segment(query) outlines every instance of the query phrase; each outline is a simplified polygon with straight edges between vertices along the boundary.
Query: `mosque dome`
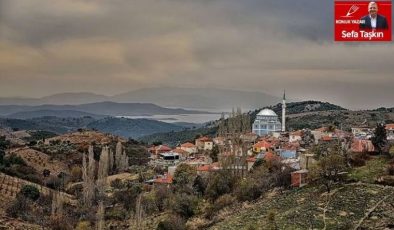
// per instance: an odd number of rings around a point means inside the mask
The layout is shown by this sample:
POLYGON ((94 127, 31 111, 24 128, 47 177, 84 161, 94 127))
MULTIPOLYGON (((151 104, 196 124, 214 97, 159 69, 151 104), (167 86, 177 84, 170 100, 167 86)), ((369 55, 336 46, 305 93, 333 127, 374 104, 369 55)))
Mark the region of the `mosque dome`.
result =
POLYGON ((273 110, 269 109, 264 109, 262 110, 256 115, 261 116, 278 116, 273 110))

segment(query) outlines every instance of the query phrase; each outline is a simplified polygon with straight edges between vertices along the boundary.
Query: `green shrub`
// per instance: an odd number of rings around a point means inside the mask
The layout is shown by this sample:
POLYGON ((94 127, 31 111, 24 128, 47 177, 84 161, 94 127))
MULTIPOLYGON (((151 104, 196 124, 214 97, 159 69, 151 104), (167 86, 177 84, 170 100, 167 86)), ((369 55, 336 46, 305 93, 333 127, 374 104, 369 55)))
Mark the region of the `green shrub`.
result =
POLYGON ((186 229, 184 218, 183 220, 182 217, 175 215, 171 215, 166 219, 160 222, 157 227, 156 230, 182 230, 186 229))
POLYGON ((20 193, 21 194, 25 197, 30 199, 34 201, 35 201, 40 197, 40 193, 38 189, 34 186, 30 185, 24 185, 21 190, 20 193))
POLYGON ((198 201, 197 197, 196 197, 192 195, 188 195, 184 193, 180 194, 175 194, 173 198, 171 208, 173 212, 185 219, 187 219, 191 217, 195 214, 197 209, 198 201))

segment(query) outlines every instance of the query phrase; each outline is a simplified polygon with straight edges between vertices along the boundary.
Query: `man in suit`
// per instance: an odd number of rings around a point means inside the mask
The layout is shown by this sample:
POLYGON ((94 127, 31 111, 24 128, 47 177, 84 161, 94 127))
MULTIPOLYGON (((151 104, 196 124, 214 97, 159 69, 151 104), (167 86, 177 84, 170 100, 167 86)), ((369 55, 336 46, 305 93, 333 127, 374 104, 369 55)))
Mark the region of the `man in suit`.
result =
POLYGON ((365 21, 363 22, 365 23, 360 23, 360 29, 388 29, 388 24, 386 19, 384 16, 377 14, 378 10, 378 6, 376 2, 370 2, 368 6, 368 10, 369 14, 360 19, 365 21))

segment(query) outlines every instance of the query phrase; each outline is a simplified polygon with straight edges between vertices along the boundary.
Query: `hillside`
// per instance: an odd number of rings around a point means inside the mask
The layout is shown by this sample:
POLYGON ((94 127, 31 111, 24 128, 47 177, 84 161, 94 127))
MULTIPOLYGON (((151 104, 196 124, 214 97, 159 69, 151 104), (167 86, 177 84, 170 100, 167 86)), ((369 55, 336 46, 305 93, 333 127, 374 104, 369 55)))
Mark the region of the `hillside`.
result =
POLYGON ((70 118, 48 117, 41 117, 37 118, 22 120, 24 119, 18 119, 0 118, 0 127, 4 128, 8 128, 20 130, 40 130, 47 131, 55 133, 60 134, 72 131, 81 128, 86 127, 86 125, 96 120, 91 117, 70 118))
POLYGON ((0 118, 0 128, 4 128, 20 130, 39 130, 51 132, 58 134, 63 134, 69 132, 77 131, 79 129, 95 129, 104 132, 128 138, 135 138, 156 133, 179 131, 186 129, 188 127, 149 119, 133 119, 109 117, 108 118, 98 119, 89 116, 81 117, 66 117, 68 118, 55 117, 49 116, 51 117, 42 117, 23 120, 24 119, 10 119, 0 118))
POLYGON ((51 113, 55 113, 57 111, 76 111, 100 115, 117 116, 138 116, 161 115, 191 114, 207 113, 207 112, 188 110, 182 109, 166 108, 158 106, 154 104, 148 103, 120 103, 110 102, 101 102, 85 104, 75 105, 40 105, 36 106, 14 105, 4 105, 0 106, 0 115, 5 116, 12 116, 12 114, 23 112, 42 111, 54 111, 51 113))
MULTIPOLYGON (((311 112, 329 111, 346 110, 346 109, 336 105, 327 102, 315 101, 311 101, 294 102, 290 102, 286 103, 286 113, 287 115, 292 114, 299 114, 311 112)), ((282 112, 282 103, 278 103, 278 104, 271 106, 265 107, 271 109, 280 116, 281 116, 282 112)), ((263 108, 259 108, 252 112, 252 116, 255 117, 255 115, 263 108)))
POLYGON ((155 133, 166 132, 179 131, 184 129, 184 127, 154 120, 146 119, 138 119, 116 118, 105 118, 100 120, 95 121, 87 125, 87 127, 98 130, 104 132, 125 137, 137 138, 142 136, 149 135, 155 133))
POLYGON ((208 127, 200 127, 202 128, 193 129, 189 129, 176 132, 169 132, 157 133, 145 136, 139 137, 141 138, 137 139, 145 143, 151 144, 155 142, 161 142, 171 146, 175 146, 180 143, 183 143, 189 141, 193 141, 197 135, 202 135, 215 136, 217 131, 217 127, 206 128, 208 127))
POLYGON ((332 124, 344 130, 350 131, 351 127, 355 127, 363 125, 366 125, 370 127, 375 127, 377 122, 394 123, 394 112, 386 111, 351 111, 336 110, 332 111, 312 112, 308 113, 294 114, 289 115, 286 119, 287 122, 286 125, 289 130, 295 130, 305 128, 315 129, 320 127, 325 126, 332 124))
POLYGON ((277 193, 272 193, 266 197, 259 200, 255 203, 246 205, 234 212, 228 211, 232 214, 224 215, 222 220, 209 228, 210 230, 255 229, 269 229, 269 226, 276 226, 276 229, 352 229, 360 223, 360 229, 391 229, 394 225, 394 188, 371 184, 365 184, 358 183, 339 186, 328 195, 321 192, 318 188, 311 186, 298 189, 294 189, 283 194, 277 193))

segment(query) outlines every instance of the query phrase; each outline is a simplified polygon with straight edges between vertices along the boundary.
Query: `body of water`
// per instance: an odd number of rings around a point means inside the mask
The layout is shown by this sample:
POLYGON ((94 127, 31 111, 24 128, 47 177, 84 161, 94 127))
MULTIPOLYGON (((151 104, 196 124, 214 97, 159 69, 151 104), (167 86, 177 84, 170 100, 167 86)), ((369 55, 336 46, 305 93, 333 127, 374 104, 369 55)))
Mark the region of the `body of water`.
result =
POLYGON ((147 119, 151 119, 169 123, 182 122, 195 123, 199 123, 199 124, 211 121, 220 119, 221 115, 222 114, 219 113, 215 114, 189 114, 169 115, 163 115, 143 116, 117 116, 132 119, 140 119, 144 118, 147 119))

